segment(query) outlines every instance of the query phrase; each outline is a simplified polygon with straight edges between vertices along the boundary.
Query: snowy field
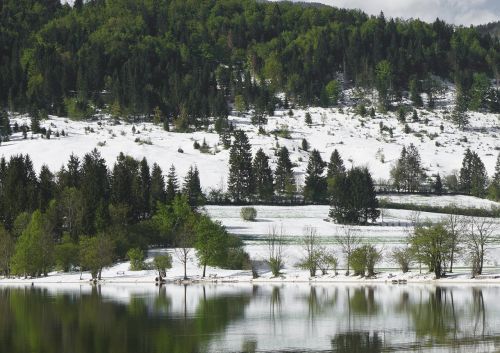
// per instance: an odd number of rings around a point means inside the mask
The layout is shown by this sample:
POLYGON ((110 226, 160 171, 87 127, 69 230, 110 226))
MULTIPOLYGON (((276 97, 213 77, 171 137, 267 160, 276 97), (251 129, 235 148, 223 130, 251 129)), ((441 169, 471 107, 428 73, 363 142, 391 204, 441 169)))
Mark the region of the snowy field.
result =
MULTIPOLYGON (((494 114, 471 113, 471 125, 466 131, 459 131, 447 118, 449 114, 444 108, 431 112, 419 111, 420 122, 412 122, 408 116, 408 124, 413 132, 404 134, 404 124, 399 123, 393 113, 363 118, 355 115, 353 108, 334 109, 310 108, 313 123, 310 127, 304 123, 305 110, 294 110, 291 118, 285 110, 278 110, 265 127, 267 134, 259 135, 257 127, 250 124, 249 116, 241 117, 233 116, 229 118, 237 128, 247 131, 254 154, 260 147, 276 162, 275 151, 277 146, 288 146, 299 184, 303 184, 308 157, 308 153, 300 149, 302 138, 307 139, 312 148, 319 149, 324 160, 328 160, 332 151, 338 149, 347 167, 364 165, 368 166, 375 179, 388 179, 391 167, 397 159, 403 146, 414 143, 420 151, 423 165, 429 175, 439 172, 443 175, 460 169, 464 151, 469 148, 477 152, 485 164, 488 174, 492 175, 500 146, 499 133, 499 116, 494 114), (272 131, 289 130, 290 138, 275 137, 272 131), (380 124, 393 129, 393 136, 380 130, 380 124)), ((23 140, 21 133, 14 134, 10 142, 1 143, 0 154, 6 157, 14 154, 29 153, 37 170, 45 163, 53 170, 57 170, 66 163, 71 152, 81 156, 97 147, 111 167, 120 151, 138 158, 147 157, 150 163, 157 162, 166 172, 172 163, 182 177, 191 165, 197 165, 200 171, 202 187, 206 190, 213 188, 225 188, 227 181, 229 151, 219 144, 219 136, 214 132, 183 133, 167 132, 151 123, 132 124, 123 122, 116 124, 110 119, 103 117, 98 121, 86 122, 51 116, 49 120, 43 121, 41 125, 55 132, 64 130, 67 136, 54 137, 49 140, 28 133, 28 140, 23 140), (204 154, 192 147, 195 140, 201 144, 204 139, 211 148, 211 153, 204 154), (185 153, 178 153, 179 148, 185 153)), ((28 116, 13 115, 11 120, 21 125, 31 123, 28 116)))

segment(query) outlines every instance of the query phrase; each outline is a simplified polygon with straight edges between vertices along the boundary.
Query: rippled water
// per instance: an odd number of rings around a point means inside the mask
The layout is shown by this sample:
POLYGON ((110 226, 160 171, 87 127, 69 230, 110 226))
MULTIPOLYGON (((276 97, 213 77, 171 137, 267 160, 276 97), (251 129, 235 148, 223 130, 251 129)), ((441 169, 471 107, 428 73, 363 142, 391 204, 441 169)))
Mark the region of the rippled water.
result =
POLYGON ((495 352, 500 350, 500 287, 478 287, 468 286, 438 287, 430 285, 346 285, 330 284, 310 286, 305 284, 271 285, 229 284, 181 286, 172 284, 161 287, 128 285, 27 287, 0 287, 0 352, 104 352, 108 353, 149 352, 308 352, 495 352))

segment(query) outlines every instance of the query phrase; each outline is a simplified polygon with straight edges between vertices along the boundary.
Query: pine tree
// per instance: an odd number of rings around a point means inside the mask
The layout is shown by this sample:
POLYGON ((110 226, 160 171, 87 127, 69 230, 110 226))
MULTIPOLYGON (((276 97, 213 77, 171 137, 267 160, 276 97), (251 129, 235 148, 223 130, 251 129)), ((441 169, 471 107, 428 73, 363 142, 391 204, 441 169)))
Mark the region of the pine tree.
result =
POLYGON ((252 172, 252 164, 251 145, 250 145, 246 134, 242 131, 236 131, 234 135, 235 137, 230 150, 229 164, 230 170, 229 169, 228 190, 232 198, 237 202, 246 200, 253 194, 254 186, 254 182, 252 172))
POLYGON ((315 203, 319 203, 324 201, 327 197, 327 184, 325 176, 323 175, 326 164, 322 159, 320 154, 318 150, 314 149, 311 153, 309 159, 306 174, 304 192, 304 196, 305 200, 315 203))
POLYGON ((452 118, 454 122, 460 129, 464 129, 469 123, 469 117, 467 113, 468 105, 468 98, 466 94, 463 89, 459 86, 457 89, 455 104, 455 106, 452 114, 452 118))
POLYGON ((50 202, 54 197, 56 184, 55 183, 53 174, 46 165, 42 165, 39 177, 39 209, 44 213, 50 202))
POLYGON ((201 189, 199 174, 198 168, 196 167, 190 167, 184 181, 183 189, 183 193, 186 197, 189 204, 192 208, 196 208, 204 203, 204 196, 201 189))
POLYGON ((255 185, 255 192, 259 200, 263 201, 267 201, 271 200, 274 192, 273 187, 273 174, 271 169, 269 165, 269 158, 262 149, 259 149, 256 154, 254 158, 252 167, 253 169, 253 174, 255 185))
POLYGON ((143 219, 147 218, 150 214, 151 210, 151 177, 149 165, 146 159, 147 158, 143 158, 140 163, 140 176, 139 174, 140 182, 140 191, 141 195, 140 200, 141 205, 140 206, 140 212, 143 219))
POLYGON ((166 202, 167 204, 171 204, 175 198, 180 192, 179 191, 179 185, 176 172, 174 165, 171 165, 167 178, 166 195, 166 202))
POLYGON ((433 186, 433 190, 436 195, 442 195, 443 191, 443 187, 442 180, 439 173, 438 173, 435 178, 435 180, 433 186))
POLYGON ((313 125, 312 124, 312 118, 310 113, 308 112, 306 112, 305 117, 305 123, 309 126, 313 125))
POLYGON ((381 213, 378 209, 378 202, 375 191, 373 180, 370 173, 367 168, 354 168, 346 173, 338 176, 337 180, 333 186, 333 192, 335 196, 331 201, 330 217, 334 219, 337 223, 344 224, 365 224, 370 220, 374 223, 381 213))
POLYGON ((488 178, 484 164, 477 153, 469 150, 471 149, 467 149, 462 163, 462 167, 460 171, 460 186, 462 191, 468 194, 479 197, 483 197, 485 194, 487 182, 488 178))
POLYGON ((414 192, 418 191, 424 176, 423 168, 422 168, 420 155, 416 147, 412 143, 407 147, 403 147, 399 158, 391 172, 391 176, 394 184, 397 190, 403 190, 407 192, 414 192))
POLYGON ((410 98, 412 102, 415 107, 421 107, 423 104, 422 97, 421 97, 419 88, 417 80, 414 78, 412 78, 409 83, 409 86, 410 98))
POLYGON ((295 186, 295 182, 292 163, 291 163, 288 149, 283 146, 278 153, 278 157, 277 164, 275 172, 275 190, 277 194, 282 195, 287 194, 292 187, 295 186))
POLYGON ((162 203, 166 203, 165 184, 164 178, 163 176, 163 172, 160 166, 156 163, 154 163, 152 168, 151 175, 151 210, 156 211, 158 202, 162 203))

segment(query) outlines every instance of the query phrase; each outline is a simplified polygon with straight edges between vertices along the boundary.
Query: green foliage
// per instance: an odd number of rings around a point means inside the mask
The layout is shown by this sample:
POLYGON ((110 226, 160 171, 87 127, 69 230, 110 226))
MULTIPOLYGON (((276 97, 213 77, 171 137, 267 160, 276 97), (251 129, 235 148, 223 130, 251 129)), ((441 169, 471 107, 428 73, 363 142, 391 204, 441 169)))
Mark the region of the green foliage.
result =
POLYGON ((484 73, 475 73, 473 76, 473 81, 472 86, 470 92, 470 97, 469 108, 474 111, 478 111, 484 107, 491 85, 488 76, 484 73))
POLYGON ((166 273, 168 269, 172 268, 172 258, 170 254, 166 253, 167 254, 158 255, 154 257, 153 261, 153 265, 155 269, 158 273, 159 280, 161 280, 166 277, 166 273))
POLYGON ((230 150, 229 163, 230 168, 229 171, 228 190, 232 198, 237 202, 248 199, 253 193, 255 185, 254 184, 254 178, 252 170, 252 160, 251 147, 247 135, 242 131, 236 131, 233 143, 230 150))
POLYGON ((399 266, 403 273, 407 273, 409 270, 410 266, 412 262, 412 257, 413 255, 410 248, 406 247, 402 248, 397 248, 392 251, 391 256, 392 260, 399 266))
POLYGON ((3 275, 9 277, 11 272, 11 259, 14 254, 15 247, 15 243, 13 237, 9 233, 4 227, 0 225, 0 275, 3 275))
POLYGON ((272 198, 274 193, 273 180, 273 173, 269 165, 269 158, 262 149, 259 149, 256 154, 253 161, 252 167, 255 186, 255 192, 256 196, 259 200, 266 201, 270 201, 272 198))
POLYGON ((112 265, 113 259, 114 245, 108 235, 100 234, 93 237, 83 237, 80 239, 79 250, 80 261, 82 268, 90 270, 93 280, 101 279, 101 273, 103 268, 112 265))
POLYGON ((51 236, 47 228, 47 222, 41 212, 37 210, 32 214, 30 222, 22 233, 16 244, 15 252, 12 258, 12 272, 18 275, 30 276, 35 277, 41 275, 47 275, 52 265, 53 257, 53 242, 51 236))
POLYGON ((255 208, 253 207, 242 207, 240 211, 240 216, 243 220, 248 221, 255 221, 255 220, 257 216, 257 212, 255 208))
POLYGON ((87 119, 91 118, 94 114, 94 110, 92 106, 87 101, 83 101, 77 98, 65 98, 64 101, 66 110, 68 115, 71 119, 78 120, 87 119))
POLYGON ((315 149, 311 152, 306 171, 304 191, 304 196, 306 200, 315 203, 320 203, 327 199, 327 183, 326 178, 324 175, 324 171, 326 164, 322 159, 320 154, 318 150, 315 149))
POLYGON ((460 171, 460 177, 459 181, 461 190, 466 193, 474 196, 481 197, 485 196, 488 179, 484 164, 477 153, 467 148, 462 163, 462 167, 460 171))
POLYGON ((355 249, 354 249, 350 256, 350 263, 355 275, 360 276, 365 276, 365 275, 369 277, 374 276, 375 272, 374 271, 375 266, 381 259, 381 253, 372 245, 364 245, 355 249))
POLYGON ((378 209, 378 201, 375 194, 374 183, 370 173, 366 168, 354 168, 346 173, 337 176, 331 188, 331 194, 335 196, 331 199, 330 217, 334 219, 337 223, 344 224, 367 224, 368 220, 375 222, 381 213, 378 209))
POLYGON ((312 125, 312 118, 310 113, 308 112, 306 112, 305 117, 305 122, 308 126, 312 125))
POLYGON ((133 271, 140 271, 146 269, 146 265, 144 262, 144 252, 142 249, 138 248, 132 248, 127 251, 127 258, 129 259, 130 263, 130 270, 133 271))
POLYGON ((419 225, 416 228, 414 233, 410 238, 410 246, 415 257, 418 261, 428 266, 430 272, 434 272, 436 278, 440 279, 444 272, 444 265, 448 259, 449 253, 452 248, 452 238, 444 225, 439 223, 434 225, 429 224, 419 225))
POLYGON ((339 83, 336 79, 331 81, 326 84, 325 89, 328 99, 328 106, 334 106, 338 105, 340 97, 342 90, 340 82, 339 83))
POLYGON ((56 268, 65 272, 69 272, 73 267, 79 265, 79 249, 78 244, 74 242, 71 238, 69 234, 65 234, 62 239, 60 243, 55 245, 54 253, 56 268))

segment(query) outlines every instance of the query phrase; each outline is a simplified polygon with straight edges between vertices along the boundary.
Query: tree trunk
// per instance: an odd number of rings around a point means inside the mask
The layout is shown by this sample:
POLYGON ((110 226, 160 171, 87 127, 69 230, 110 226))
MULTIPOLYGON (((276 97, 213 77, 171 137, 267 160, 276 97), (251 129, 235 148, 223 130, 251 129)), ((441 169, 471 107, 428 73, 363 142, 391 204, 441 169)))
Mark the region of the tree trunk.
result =
POLYGON ((98 280, 101 280, 102 269, 99 269, 98 276, 98 280))
POLYGON ((187 256, 185 256, 184 259, 184 280, 185 280, 189 279, 187 277, 187 256))
POLYGON ((206 268, 207 266, 205 262, 204 264, 202 278, 205 278, 206 272, 206 268))

